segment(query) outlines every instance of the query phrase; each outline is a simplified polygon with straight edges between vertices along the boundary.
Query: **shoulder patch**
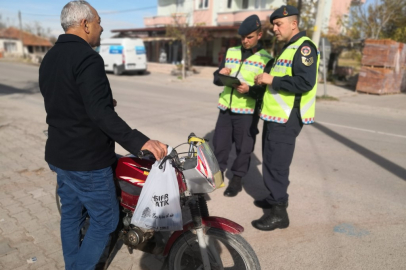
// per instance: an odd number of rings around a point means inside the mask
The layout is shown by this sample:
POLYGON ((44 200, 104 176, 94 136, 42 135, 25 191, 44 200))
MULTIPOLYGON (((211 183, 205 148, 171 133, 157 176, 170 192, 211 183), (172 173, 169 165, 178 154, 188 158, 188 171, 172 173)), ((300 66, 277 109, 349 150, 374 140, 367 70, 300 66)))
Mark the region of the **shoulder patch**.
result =
POLYGON ((303 56, 302 57, 302 63, 306 66, 311 66, 314 62, 313 57, 308 58, 303 56))
POLYGON ((308 46, 303 46, 301 49, 301 54, 305 56, 306 56, 310 55, 311 51, 311 48, 308 46))

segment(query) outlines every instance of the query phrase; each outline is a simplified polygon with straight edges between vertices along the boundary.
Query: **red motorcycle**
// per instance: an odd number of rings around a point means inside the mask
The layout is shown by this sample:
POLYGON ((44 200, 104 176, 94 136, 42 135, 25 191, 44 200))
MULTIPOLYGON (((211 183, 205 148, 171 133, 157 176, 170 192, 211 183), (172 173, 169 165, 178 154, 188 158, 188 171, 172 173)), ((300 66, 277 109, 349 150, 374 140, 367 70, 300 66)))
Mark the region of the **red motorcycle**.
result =
MULTIPOLYGON (((176 172, 180 196, 180 203, 184 217, 183 231, 174 231, 165 238, 165 232, 161 232, 137 227, 131 224, 131 219, 143 187, 152 165, 155 161, 151 153, 141 150, 137 157, 132 155, 119 158, 115 173, 119 195, 121 214, 121 218, 115 238, 122 241, 127 247, 131 255, 134 249, 153 254, 161 254, 166 257, 165 263, 169 270, 213 270, 234 269, 261 270, 258 258, 249 243, 240 234, 245 230, 242 226, 226 218, 210 216, 207 205, 205 194, 212 192, 223 185, 223 178, 216 159, 208 144, 205 140, 197 137, 192 133, 188 138, 189 151, 178 154, 175 149, 164 158, 161 165, 170 160, 176 172), (189 221, 185 223, 186 210, 189 210, 189 221), (186 154, 184 157, 179 154, 186 154)), ((57 203, 59 211, 61 206, 58 195, 56 192, 57 203)), ((112 254, 115 246, 118 241, 114 241, 114 245, 108 253, 112 254)))

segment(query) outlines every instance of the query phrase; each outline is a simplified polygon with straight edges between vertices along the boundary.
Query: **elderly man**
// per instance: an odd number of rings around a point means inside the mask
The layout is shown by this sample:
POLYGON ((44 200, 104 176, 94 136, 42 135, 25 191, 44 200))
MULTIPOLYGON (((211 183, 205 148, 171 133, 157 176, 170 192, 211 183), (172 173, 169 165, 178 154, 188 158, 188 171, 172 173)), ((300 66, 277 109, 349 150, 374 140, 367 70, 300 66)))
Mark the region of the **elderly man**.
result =
POLYGON ((57 173, 58 191, 62 203, 61 230, 62 246, 66 269, 94 269, 109 239, 109 234, 115 230, 118 222, 119 210, 113 178, 112 165, 116 162, 115 141, 133 154, 142 149, 150 150, 158 160, 166 155, 166 145, 156 140, 151 140, 139 131, 131 129, 114 111, 114 102, 108 79, 105 74, 103 59, 91 48, 100 45, 100 36, 103 30, 100 24, 101 20, 96 10, 85 1, 72 1, 65 5, 61 13, 61 24, 66 34, 59 36, 55 45, 45 56, 39 71, 39 86, 45 102, 49 137, 46 144, 45 158, 51 169, 57 173), (80 241, 80 231, 87 214, 90 216, 90 224, 83 242, 80 241))
POLYGON ((256 75, 270 71, 272 62, 272 57, 264 50, 259 42, 262 36, 262 32, 261 23, 257 15, 251 15, 244 20, 239 28, 238 33, 241 37, 241 42, 242 46, 232 47, 227 50, 226 56, 221 63, 219 68, 214 74, 214 84, 224 87, 218 102, 219 114, 215 129, 213 140, 214 152, 222 172, 226 171, 230 151, 234 142, 237 156, 233 163, 231 169, 233 176, 227 188, 223 194, 228 197, 235 197, 242 189, 242 179, 247 173, 249 168, 251 155, 254 149, 255 139, 258 132, 257 126, 259 119, 256 108, 259 104, 266 87, 259 85, 254 85, 254 79, 256 75), (224 86, 219 78, 219 74, 230 75, 238 78, 242 84, 234 87, 224 86))
POLYGON ((258 220, 253 221, 252 225, 257 229, 267 231, 279 228, 285 228, 289 226, 289 220, 287 212, 288 202, 287 190, 289 183, 289 169, 293 156, 296 138, 299 134, 304 124, 310 124, 314 122, 315 110, 315 99, 317 88, 317 73, 319 62, 319 58, 316 45, 307 37, 305 32, 300 32, 298 26, 298 11, 295 7, 287 5, 275 10, 270 18, 276 38, 281 41, 286 43, 271 70, 270 74, 264 73, 256 76, 255 80, 258 85, 267 85, 267 90, 264 95, 263 104, 260 117, 264 120, 263 161, 263 178, 270 195, 263 200, 253 202, 257 207, 270 208, 270 213, 263 216, 258 220))

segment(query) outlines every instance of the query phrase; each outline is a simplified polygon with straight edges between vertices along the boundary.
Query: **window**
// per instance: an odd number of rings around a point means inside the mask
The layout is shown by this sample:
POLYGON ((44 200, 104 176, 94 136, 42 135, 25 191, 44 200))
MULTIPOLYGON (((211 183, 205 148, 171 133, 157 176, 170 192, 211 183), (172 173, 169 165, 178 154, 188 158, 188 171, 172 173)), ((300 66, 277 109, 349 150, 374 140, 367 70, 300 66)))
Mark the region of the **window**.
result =
POLYGON ((255 9, 265 9, 266 5, 266 0, 255 0, 255 9))
POLYGON ((227 3, 227 8, 231 9, 232 5, 232 0, 228 0, 227 3))
POLYGON ((242 9, 248 9, 249 1, 250 0, 242 0, 242 9))
POLYGON ((209 0, 198 0, 198 9, 204 9, 208 8, 209 0))
POLYGON ((4 42, 4 48, 6 52, 13 52, 17 51, 17 47, 15 42, 4 42))
POLYGON ((180 7, 183 7, 184 0, 176 0, 176 5, 180 7))

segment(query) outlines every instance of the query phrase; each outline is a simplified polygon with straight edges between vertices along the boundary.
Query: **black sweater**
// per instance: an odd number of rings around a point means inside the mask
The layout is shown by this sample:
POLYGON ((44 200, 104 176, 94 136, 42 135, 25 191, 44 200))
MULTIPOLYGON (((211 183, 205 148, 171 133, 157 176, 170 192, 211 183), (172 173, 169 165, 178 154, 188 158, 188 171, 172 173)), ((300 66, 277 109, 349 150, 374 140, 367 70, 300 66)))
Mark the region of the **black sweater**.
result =
POLYGON ((87 42, 76 35, 65 34, 60 36, 54 47, 47 53, 42 62, 39 72, 39 86, 44 99, 47 116, 46 121, 48 125, 48 138, 45 151, 45 160, 49 163, 64 170, 83 171, 97 170, 111 165, 116 161, 114 140, 131 153, 137 153, 149 138, 137 130, 132 130, 114 111, 112 95, 108 79, 105 73, 103 60, 99 54, 93 50, 87 42))

